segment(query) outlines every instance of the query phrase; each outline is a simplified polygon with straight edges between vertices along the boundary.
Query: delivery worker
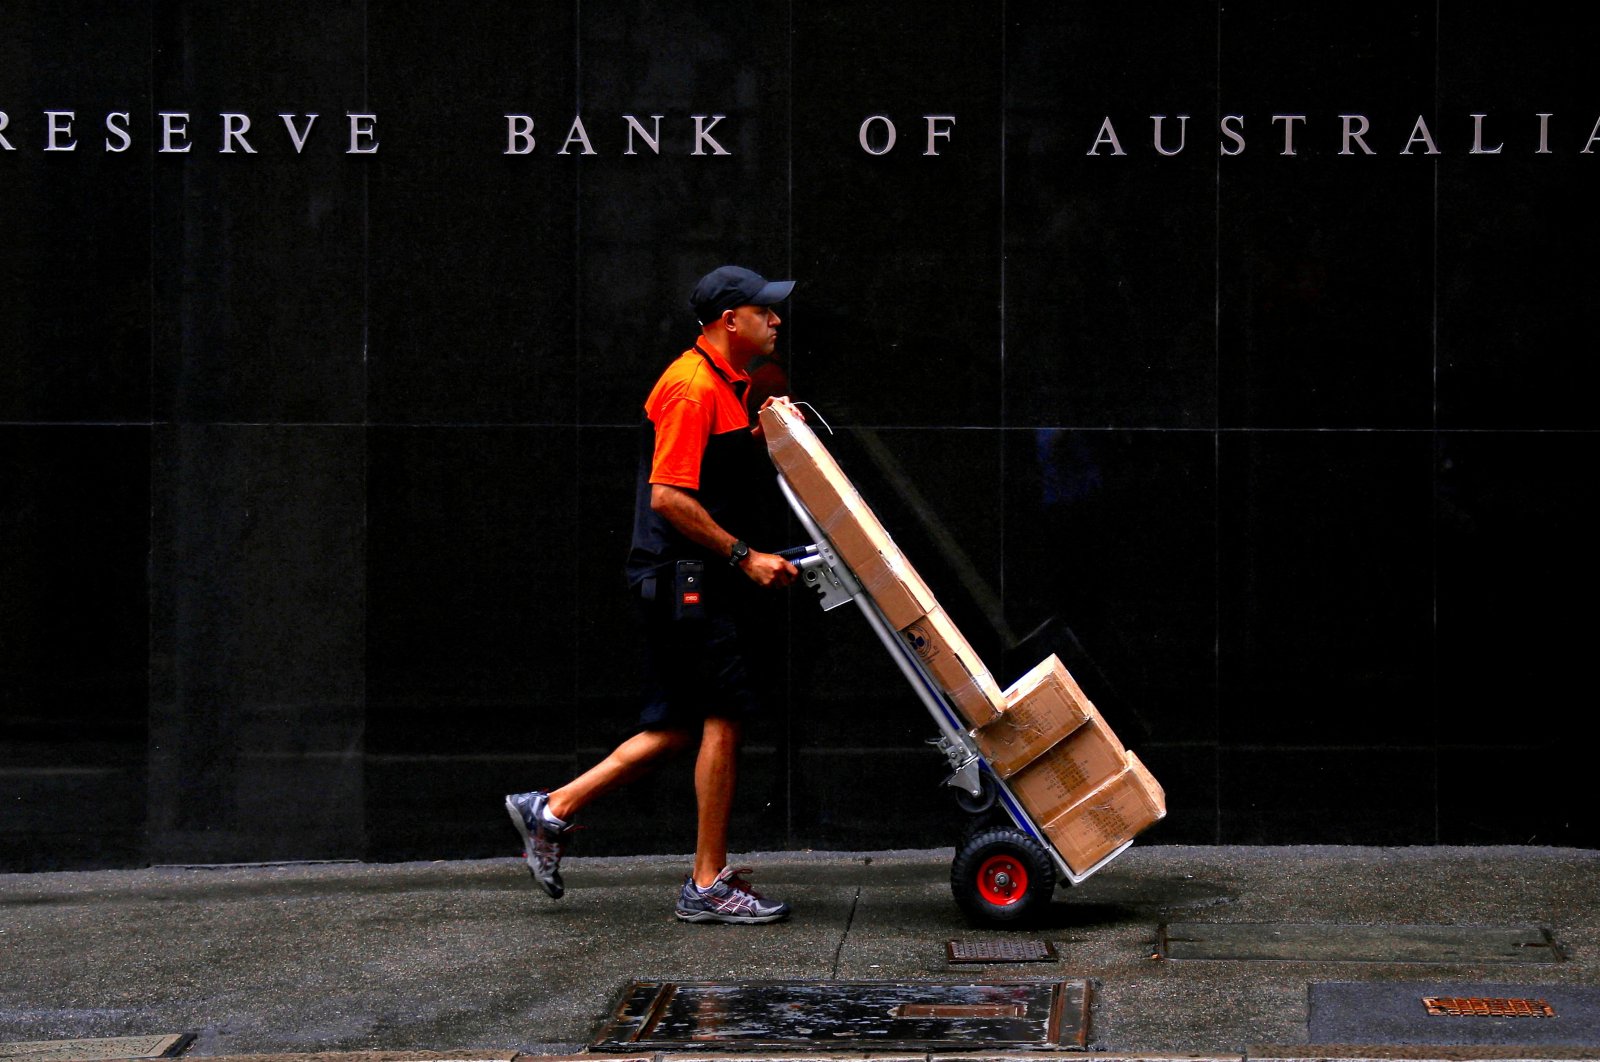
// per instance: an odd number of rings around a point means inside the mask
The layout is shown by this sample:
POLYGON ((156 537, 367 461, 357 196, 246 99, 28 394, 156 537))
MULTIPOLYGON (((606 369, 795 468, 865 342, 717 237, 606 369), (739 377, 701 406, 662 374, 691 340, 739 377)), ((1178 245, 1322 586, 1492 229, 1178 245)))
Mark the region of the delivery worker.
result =
POLYGON ((639 730, 594 767, 559 789, 508 795, 504 803, 526 846, 526 863, 534 879, 555 899, 564 893, 558 864, 573 816, 593 799, 644 772, 664 756, 700 741, 694 772, 699 821, 693 870, 680 889, 675 916, 689 922, 768 923, 788 917, 789 905, 762 898, 739 876, 749 870, 727 866, 727 840, 742 722, 757 704, 746 659, 754 637, 747 597, 760 590, 791 585, 799 570, 780 556, 755 550, 739 536, 755 526, 755 497, 772 484, 774 474, 747 401, 751 360, 772 355, 781 319, 772 307, 790 296, 794 281, 768 281, 749 269, 728 265, 704 275, 689 298, 702 330, 698 340, 667 367, 646 399, 632 542, 625 573, 639 603, 647 643, 648 687, 639 730))

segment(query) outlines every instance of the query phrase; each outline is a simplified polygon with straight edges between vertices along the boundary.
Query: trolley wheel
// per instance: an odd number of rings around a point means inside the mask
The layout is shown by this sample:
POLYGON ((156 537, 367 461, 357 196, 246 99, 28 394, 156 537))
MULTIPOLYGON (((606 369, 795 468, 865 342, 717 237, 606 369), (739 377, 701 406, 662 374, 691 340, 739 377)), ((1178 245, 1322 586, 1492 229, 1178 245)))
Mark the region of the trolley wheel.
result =
POLYGON ((952 787, 957 805, 965 812, 975 815, 981 815, 995 807, 1000 790, 992 775, 985 772, 979 775, 980 793, 975 797, 959 786, 952 787))
POLYGON ((977 832, 962 844, 952 865, 952 890, 956 903, 970 919, 979 924, 1013 925, 1025 923, 1041 914, 1048 907, 1055 885, 1055 868, 1048 854, 1038 842, 1015 829, 1003 827, 977 832))

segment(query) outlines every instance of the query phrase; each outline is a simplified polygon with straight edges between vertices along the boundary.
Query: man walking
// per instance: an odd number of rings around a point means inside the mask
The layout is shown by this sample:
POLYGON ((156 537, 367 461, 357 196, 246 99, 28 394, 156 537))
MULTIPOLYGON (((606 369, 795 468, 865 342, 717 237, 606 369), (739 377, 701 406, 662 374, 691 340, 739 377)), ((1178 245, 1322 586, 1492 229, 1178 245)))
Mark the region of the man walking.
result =
POLYGON ((677 897, 676 916, 690 922, 767 923, 788 917, 789 905, 764 899, 739 876, 749 870, 727 866, 727 840, 742 722, 758 705, 746 658, 756 636, 750 594, 791 584, 799 571, 780 556, 752 549, 739 535, 757 524, 755 498, 775 475, 747 403, 752 359, 773 353, 781 320, 772 307, 790 295, 794 281, 769 281, 748 269, 729 265, 708 273, 695 284, 690 300, 702 329, 699 339, 665 369, 645 403, 633 536, 626 571, 640 608, 647 643, 648 687, 639 730, 594 767, 558 789, 509 795, 504 803, 526 846, 526 862, 533 877, 555 899, 564 893, 559 864, 572 817, 590 801, 645 772, 664 756, 700 741, 694 770, 698 820, 694 867, 677 897))

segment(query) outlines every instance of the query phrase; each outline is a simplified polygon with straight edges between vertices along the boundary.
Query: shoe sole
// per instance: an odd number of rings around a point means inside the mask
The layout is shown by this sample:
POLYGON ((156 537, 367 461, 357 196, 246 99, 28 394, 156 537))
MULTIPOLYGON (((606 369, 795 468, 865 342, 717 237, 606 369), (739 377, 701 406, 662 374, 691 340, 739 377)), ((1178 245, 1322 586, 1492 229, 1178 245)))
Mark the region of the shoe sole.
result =
POLYGON ((705 911, 687 912, 676 909, 675 914, 678 920, 691 923, 750 924, 768 924, 788 918, 789 911, 766 915, 729 915, 705 911))
POLYGON ((537 873, 534 853, 534 842, 520 811, 508 795, 504 804, 513 823, 524 842, 525 850, 524 859, 531 877, 553 898, 560 899, 564 893, 564 887, 542 880, 537 873))

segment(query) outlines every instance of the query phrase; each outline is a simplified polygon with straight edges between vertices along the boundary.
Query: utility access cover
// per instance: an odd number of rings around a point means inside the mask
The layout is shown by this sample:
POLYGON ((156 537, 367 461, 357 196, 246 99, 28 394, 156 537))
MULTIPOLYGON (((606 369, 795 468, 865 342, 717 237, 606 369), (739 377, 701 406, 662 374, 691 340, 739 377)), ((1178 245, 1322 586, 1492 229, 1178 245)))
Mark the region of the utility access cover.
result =
POLYGON ((1404 963, 1555 963, 1565 959, 1548 932, 1538 926, 1490 927, 1422 925, 1366 925, 1262 923, 1172 923, 1161 927, 1160 950, 1167 959, 1281 960, 1404 963))
POLYGON ((630 982, 592 1047, 601 1051, 675 1050, 684 1048, 873 1050, 907 1048, 928 1051, 969 1048, 976 1042, 993 1048, 1048 1049, 1086 1045, 1090 988, 1086 981, 1076 980, 963 983, 856 981, 630 982))
POLYGON ((179 1054, 194 1038, 192 1034, 155 1034, 151 1035, 45 1041, 0 1043, 0 1062, 92 1062, 107 1060, 168 1058, 179 1054))
POLYGON ((1051 942, 1030 938, 992 938, 977 940, 965 940, 953 939, 948 941, 946 951, 947 961, 951 964, 996 964, 1058 961, 1058 954, 1051 942))
POLYGON ((1312 1043, 1500 1045, 1545 1045, 1600 1046, 1600 988, 1586 986, 1431 983, 1357 983, 1335 982, 1310 984, 1308 1030, 1312 1043))

